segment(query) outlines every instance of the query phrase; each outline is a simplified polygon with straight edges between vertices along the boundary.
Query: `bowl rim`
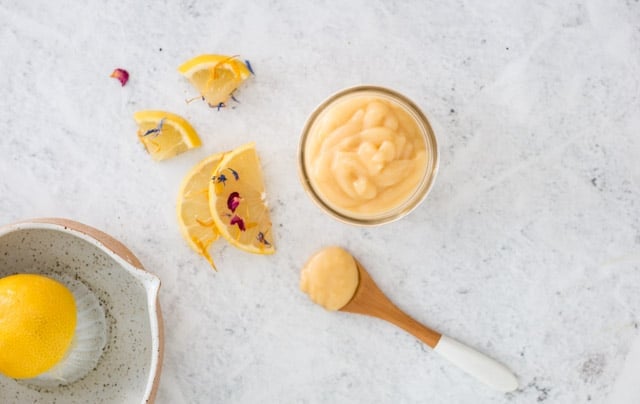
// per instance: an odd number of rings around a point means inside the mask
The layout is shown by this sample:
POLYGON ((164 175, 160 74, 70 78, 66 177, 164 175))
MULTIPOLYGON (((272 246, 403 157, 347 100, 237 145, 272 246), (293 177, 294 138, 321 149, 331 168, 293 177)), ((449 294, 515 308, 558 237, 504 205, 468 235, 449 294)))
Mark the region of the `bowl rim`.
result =
POLYGON ((150 314, 149 318, 151 338, 151 357, 150 370, 145 389, 141 402, 154 404, 158 389, 164 354, 164 326, 159 299, 159 290, 161 283, 159 277, 145 270, 138 258, 122 243, 111 236, 95 228, 73 220, 62 218, 45 217, 18 221, 0 226, 0 237, 20 230, 38 230, 42 229, 59 231, 67 233, 86 241, 107 254, 131 275, 142 283, 146 292, 147 304, 150 314))

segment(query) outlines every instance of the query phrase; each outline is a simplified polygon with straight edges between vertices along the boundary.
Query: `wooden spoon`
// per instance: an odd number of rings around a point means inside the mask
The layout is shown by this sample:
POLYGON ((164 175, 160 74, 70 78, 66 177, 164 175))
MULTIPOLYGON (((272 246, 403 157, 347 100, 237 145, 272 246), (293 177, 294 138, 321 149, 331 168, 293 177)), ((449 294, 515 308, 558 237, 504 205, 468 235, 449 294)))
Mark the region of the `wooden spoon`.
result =
POLYGON ((491 358, 453 339, 419 323, 401 310, 390 301, 378 287, 365 269, 356 261, 359 278, 358 286, 351 300, 339 310, 341 311, 372 316, 385 320, 401 328, 414 336, 469 374, 493 388, 500 391, 507 392, 515 390, 518 386, 518 380, 507 367, 491 358))

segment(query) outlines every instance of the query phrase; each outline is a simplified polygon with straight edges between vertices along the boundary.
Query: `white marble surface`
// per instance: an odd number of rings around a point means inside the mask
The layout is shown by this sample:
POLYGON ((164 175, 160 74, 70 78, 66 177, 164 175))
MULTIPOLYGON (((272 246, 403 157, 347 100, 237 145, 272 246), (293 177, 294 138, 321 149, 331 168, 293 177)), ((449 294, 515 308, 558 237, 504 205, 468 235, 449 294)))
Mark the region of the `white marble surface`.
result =
POLYGON ((624 386, 638 374, 638 347, 625 359, 640 336, 640 6, 638 0, 544 1, 435 1, 271 2, 195 1, 134 2, 19 1, 0 0, 0 223, 41 216, 68 217, 98 227, 126 243, 162 281, 161 300, 166 322, 166 357, 157 403, 533 403, 640 402, 640 393, 624 386), (327 94, 362 82, 389 86, 413 98, 430 117, 441 144, 441 167, 435 186, 425 204, 404 220, 379 228, 358 228, 338 223, 320 212, 304 193, 296 174, 296 144, 306 116, 327 94), (174 204, 181 176, 202 157, 255 139, 264 163, 278 252, 270 258, 245 254, 219 242, 213 252, 221 271, 215 273, 185 245, 176 226, 174 204), (359 258, 390 297, 419 320, 480 349, 509 365, 518 376, 522 388, 511 394, 495 393, 453 368, 406 333, 374 319, 324 312, 298 291, 298 270, 311 253, 328 244, 345 245, 359 258), (207 53, 239 54, 251 61, 257 75, 241 92, 238 107, 217 112, 198 102, 187 105, 184 100, 196 94, 175 68, 192 55, 207 53), (153 107, 185 115, 202 135, 204 147, 162 164, 151 161, 136 139, 132 112, 153 107), (115 67, 128 69, 132 78, 125 88, 108 76, 115 67))

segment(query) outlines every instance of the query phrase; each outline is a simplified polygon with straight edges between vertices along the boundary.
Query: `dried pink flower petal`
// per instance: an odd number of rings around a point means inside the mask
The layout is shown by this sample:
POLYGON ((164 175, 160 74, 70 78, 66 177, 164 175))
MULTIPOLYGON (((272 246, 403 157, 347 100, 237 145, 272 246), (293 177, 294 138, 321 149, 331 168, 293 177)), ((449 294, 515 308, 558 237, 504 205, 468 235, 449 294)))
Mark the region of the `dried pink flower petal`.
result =
POLYGON ((115 78, 119 80, 121 84, 121 86, 124 86, 127 82, 129 78, 129 74, 126 70, 118 68, 116 68, 109 77, 115 78))
POLYGON ((231 218, 230 222, 230 226, 231 225, 237 224, 239 229, 242 231, 246 231, 244 220, 237 215, 235 215, 231 218))
POLYGON ((240 196, 238 192, 232 192, 229 196, 227 200, 227 205, 229 209, 231 212, 235 212, 235 211, 239 205, 241 200, 240 196))

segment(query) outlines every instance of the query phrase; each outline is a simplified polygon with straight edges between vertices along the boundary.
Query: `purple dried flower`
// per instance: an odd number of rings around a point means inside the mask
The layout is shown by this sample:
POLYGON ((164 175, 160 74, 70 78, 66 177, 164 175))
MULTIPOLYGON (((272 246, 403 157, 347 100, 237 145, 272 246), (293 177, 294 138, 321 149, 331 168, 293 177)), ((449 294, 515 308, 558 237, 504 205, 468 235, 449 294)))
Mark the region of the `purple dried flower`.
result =
POLYGON ((245 64, 252 75, 256 75, 255 74, 252 67, 250 62, 248 61, 250 60, 244 60, 245 64))
POLYGON ((238 181, 239 180, 239 176, 238 172, 231 168, 228 168, 229 172, 230 170, 232 174, 236 181, 238 181))

